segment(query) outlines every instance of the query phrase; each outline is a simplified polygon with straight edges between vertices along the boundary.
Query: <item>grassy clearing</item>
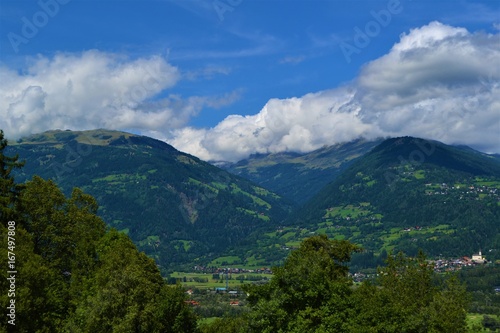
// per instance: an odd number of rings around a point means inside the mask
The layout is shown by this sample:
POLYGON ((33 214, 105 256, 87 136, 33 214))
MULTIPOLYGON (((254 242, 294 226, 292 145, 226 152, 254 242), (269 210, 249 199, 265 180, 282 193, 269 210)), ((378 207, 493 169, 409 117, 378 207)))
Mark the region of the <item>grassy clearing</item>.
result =
POLYGON ((250 269, 258 267, 263 267, 261 266, 265 265, 265 260, 263 259, 256 258, 254 254, 253 256, 246 258, 245 264, 238 267, 248 269, 250 269))
POLYGON ((231 265, 241 261, 241 259, 237 256, 227 256, 223 257, 219 257, 213 260, 209 265, 214 266, 227 265, 231 265))
POLYGON ((100 182, 119 183, 125 183, 131 181, 133 181, 144 180, 148 178, 144 175, 134 174, 113 174, 105 177, 97 178, 92 180, 92 183, 100 182))
POLYGON ((491 181, 484 178, 478 177, 476 177, 475 180, 475 185, 482 186, 486 186, 491 187, 500 188, 500 181, 491 181))
POLYGON ((259 213, 251 210, 239 207, 236 208, 236 209, 247 214, 258 218, 267 222, 271 221, 270 220, 270 218, 263 213, 259 213))
POLYGON ((127 235, 129 234, 129 228, 127 228, 119 230, 119 232, 123 233, 127 235))
POLYGON ((340 206, 334 207, 327 209, 326 213, 324 217, 325 218, 337 218, 335 217, 346 218, 348 217, 353 218, 357 218, 360 216, 366 216, 371 214, 373 213, 369 210, 363 209, 359 207, 355 207, 354 205, 348 205, 344 206, 340 206))
POLYGON ((252 187, 255 193, 261 196, 271 196, 276 199, 278 199, 281 197, 263 188, 259 187, 252 187))
MULTIPOLYGON (((472 313, 468 313, 467 316, 467 320, 466 318, 468 330, 470 332, 492 332, 491 330, 483 328, 482 322, 485 315, 484 314, 472 313), (481 329, 479 330, 476 329, 480 327, 481 329)), ((497 320, 500 320, 500 315, 486 315, 489 317, 493 318, 497 320)))
POLYGON ((231 193, 236 194, 241 194, 247 196, 251 198, 255 204, 265 207, 267 210, 271 209, 271 205, 265 201, 260 198, 245 191, 244 191, 235 184, 233 184, 235 183, 231 184, 231 193))
POLYGON ((413 174, 416 179, 425 179, 425 174, 424 170, 418 170, 413 173, 415 174, 413 174))
POLYGON ((299 247, 302 241, 303 240, 299 240, 295 241, 290 241, 285 243, 286 246, 289 247, 297 247, 295 248, 299 247))
POLYGON ((180 162, 184 164, 193 165, 199 164, 195 161, 195 160, 187 156, 181 155, 179 155, 175 158, 180 162))
POLYGON ((146 239, 139 241, 139 245, 141 246, 150 245, 158 241, 159 241, 159 236, 155 235, 150 235, 152 236, 148 236, 146 239))
POLYGON ((282 235, 280 238, 288 240, 293 237, 295 236, 296 232, 292 231, 291 231, 289 232, 288 232, 282 235))
POLYGON ((178 240, 178 242, 181 242, 185 251, 188 252, 192 245, 192 242, 187 240, 178 240))

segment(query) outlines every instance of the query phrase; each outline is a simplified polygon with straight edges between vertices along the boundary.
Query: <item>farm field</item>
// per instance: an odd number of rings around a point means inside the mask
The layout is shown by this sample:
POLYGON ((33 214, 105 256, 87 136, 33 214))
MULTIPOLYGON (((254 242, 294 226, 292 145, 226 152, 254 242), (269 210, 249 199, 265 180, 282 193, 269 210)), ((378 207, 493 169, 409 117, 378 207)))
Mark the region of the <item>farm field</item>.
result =
MULTIPOLYGON (((226 278, 225 274, 218 274, 220 278, 214 278, 214 274, 210 273, 177 272, 170 274, 170 279, 174 278, 182 285, 189 288, 205 289, 226 288, 226 278)), ((268 280, 272 278, 272 274, 251 273, 230 273, 228 276, 228 285, 229 289, 234 289, 245 283, 251 283, 257 281, 268 280)))

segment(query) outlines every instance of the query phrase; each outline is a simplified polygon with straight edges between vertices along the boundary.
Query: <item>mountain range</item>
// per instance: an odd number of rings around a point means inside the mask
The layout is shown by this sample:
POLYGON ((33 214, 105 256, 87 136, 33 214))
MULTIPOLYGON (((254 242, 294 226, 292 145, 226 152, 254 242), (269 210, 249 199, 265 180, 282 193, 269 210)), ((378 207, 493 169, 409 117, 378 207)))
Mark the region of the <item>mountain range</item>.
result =
POLYGON ((487 255, 488 260, 500 260, 500 163, 496 157, 476 151, 468 147, 454 147, 439 142, 409 137, 386 139, 369 152, 356 160, 333 181, 324 187, 315 195, 291 214, 288 219, 272 230, 263 230, 250 235, 246 240, 245 246, 233 249, 230 253, 233 258, 249 258, 262 264, 269 262, 279 264, 288 251, 298 246, 303 239, 315 234, 325 234, 334 239, 347 239, 364 247, 364 252, 353 257, 352 265, 360 268, 377 266, 391 252, 403 251, 414 256, 421 248, 428 256, 454 258, 473 255, 482 249, 487 255))
POLYGON ((176 268, 197 265, 267 266, 280 263, 287 254, 305 238, 313 234, 326 234, 333 239, 348 239, 363 246, 366 251, 353 258, 353 264, 362 267, 373 266, 390 251, 402 250, 410 254, 422 249, 432 256, 469 256, 482 249, 492 259, 500 259, 500 161, 497 156, 485 154, 463 146, 449 146, 439 142, 407 137, 371 141, 361 140, 325 147, 310 153, 288 153, 256 155, 238 163, 221 165, 225 170, 178 151, 166 143, 150 138, 117 131, 99 130, 79 132, 57 130, 31 136, 10 144, 10 153, 19 155, 27 164, 16 176, 17 181, 25 181, 35 174, 52 179, 68 193, 72 187, 79 187, 95 197, 101 205, 99 212, 108 225, 128 234, 141 250, 153 257, 165 272, 176 268))

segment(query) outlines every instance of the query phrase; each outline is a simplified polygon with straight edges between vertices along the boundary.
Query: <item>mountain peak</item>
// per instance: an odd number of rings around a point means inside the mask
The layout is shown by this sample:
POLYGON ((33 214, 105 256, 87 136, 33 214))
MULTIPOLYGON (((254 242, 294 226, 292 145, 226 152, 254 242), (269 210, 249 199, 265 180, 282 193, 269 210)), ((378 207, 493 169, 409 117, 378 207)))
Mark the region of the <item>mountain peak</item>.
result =
POLYGON ((396 165, 408 164, 416 166, 424 164, 447 168, 476 175, 498 175, 500 172, 500 165, 497 160, 490 155, 477 151, 469 147, 463 146, 453 146, 444 144, 438 141, 424 139, 414 137, 407 136, 387 139, 371 151, 366 157, 369 158, 374 158, 378 161, 371 167, 393 167, 396 165))
POLYGON ((42 145, 40 144, 54 145, 67 144, 73 142, 79 144, 95 146, 118 146, 141 145, 169 151, 171 153, 180 153, 172 146, 162 141, 152 138, 121 131, 104 129, 86 130, 82 131, 62 130, 51 130, 21 138, 11 145, 17 145, 21 144, 30 145, 42 145))
POLYGON ((123 138, 138 137, 138 136, 130 133, 119 131, 103 129, 87 130, 82 131, 64 130, 56 129, 58 130, 51 130, 21 138, 14 144, 46 144, 66 142, 73 140, 77 141, 79 143, 95 145, 107 145, 114 140, 123 137, 123 138))

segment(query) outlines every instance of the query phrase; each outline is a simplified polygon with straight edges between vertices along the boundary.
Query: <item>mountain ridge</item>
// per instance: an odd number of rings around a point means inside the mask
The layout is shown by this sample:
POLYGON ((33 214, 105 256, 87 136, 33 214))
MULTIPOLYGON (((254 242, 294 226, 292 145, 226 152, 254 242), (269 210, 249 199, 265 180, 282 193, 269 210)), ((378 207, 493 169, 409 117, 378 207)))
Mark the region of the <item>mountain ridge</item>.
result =
POLYGON ((375 147, 383 139, 370 140, 358 139, 351 141, 323 147, 307 153, 289 152, 284 152, 268 154, 255 154, 248 158, 232 164, 221 165, 225 170, 248 179, 299 204, 303 204, 320 190, 324 186, 333 180, 355 160, 375 147))
POLYGON ((98 130, 90 131, 59 131, 46 132, 21 139, 8 148, 10 154, 19 154, 21 160, 26 159, 26 166, 15 175, 18 180, 25 181, 35 174, 56 181, 67 194, 74 187, 79 187, 96 198, 100 204, 99 215, 111 226, 128 234, 139 247, 165 268, 174 264, 180 264, 212 256, 235 244, 260 225, 277 223, 286 217, 292 205, 277 195, 242 178, 231 174, 193 156, 178 151, 170 145, 155 139, 117 131, 98 130))
POLYGON ((446 257, 451 258, 469 257, 481 249, 488 251, 487 258, 494 261, 500 259, 500 162, 490 155, 461 147, 456 147, 433 141, 410 137, 399 137, 385 140, 369 152, 355 161, 341 174, 307 202, 292 213, 289 218, 276 228, 259 231, 249 236, 243 248, 234 248, 228 254, 239 258, 250 257, 261 262, 278 265, 290 250, 296 248, 303 239, 315 234, 326 234, 329 238, 339 240, 346 239, 364 247, 364 252, 354 256, 351 264, 354 270, 381 265, 389 252, 402 251, 415 256, 420 248, 432 258, 446 257))
MULTIPOLYGON (((412 253, 421 247, 431 255, 469 254, 479 248, 500 249, 500 238, 487 234, 500 232, 494 221, 500 220, 498 195, 500 191, 500 161, 493 156, 465 147, 448 146, 439 142, 410 137, 391 138, 380 142, 356 142, 323 148, 307 154, 287 153, 254 156, 252 161, 238 164, 256 166, 259 159, 274 166, 296 159, 300 166, 316 165, 319 177, 331 176, 334 163, 345 162, 342 170, 298 209, 278 194, 182 152, 161 141, 118 131, 95 130, 86 132, 52 131, 21 139, 10 148, 15 152, 27 154, 31 159, 20 175, 24 180, 36 171, 64 183, 67 192, 74 185, 95 196, 102 206, 100 212, 109 225, 129 234, 140 248, 166 268, 180 265, 205 264, 232 255, 231 262, 248 265, 269 266, 279 263, 307 235, 325 233, 333 239, 349 239, 365 247, 366 253, 354 258, 354 265, 375 264, 389 250, 404 250, 412 253), (457 246, 464 241, 468 247, 457 246), (344 155, 336 155, 344 148, 344 155), (159 221, 170 221, 167 226, 159 221), (474 226, 466 224, 468 218, 474 226)), ((302 183, 308 185, 313 178, 310 173, 303 173, 302 183)), ((285 169, 286 173, 301 176, 297 169, 285 169)))
MULTIPOLYGON (((342 209, 349 205, 353 206, 351 210, 359 212, 364 205, 377 223, 395 228, 412 228, 416 226, 431 228, 441 225, 449 225, 448 231, 442 233, 440 240, 417 236, 413 246, 410 241, 404 243, 407 248, 422 248, 432 255, 437 255, 444 238, 455 244, 443 247, 454 248, 457 254, 465 255, 464 250, 471 253, 472 247, 481 248, 498 248, 500 212, 500 163, 487 155, 479 152, 447 145, 438 142, 409 137, 387 139, 360 159, 333 182, 322 189, 318 195, 302 207, 296 218, 292 218, 291 223, 302 223, 313 220, 336 223, 342 220, 342 209), (468 245, 463 247, 462 241, 468 245)), ((357 222, 341 223, 348 225, 369 223, 358 218, 357 222)), ((403 249, 403 246, 393 243, 393 247, 403 249)), ((371 215, 365 211, 366 217, 371 215)), ((454 251, 447 251, 450 255, 454 251)))

